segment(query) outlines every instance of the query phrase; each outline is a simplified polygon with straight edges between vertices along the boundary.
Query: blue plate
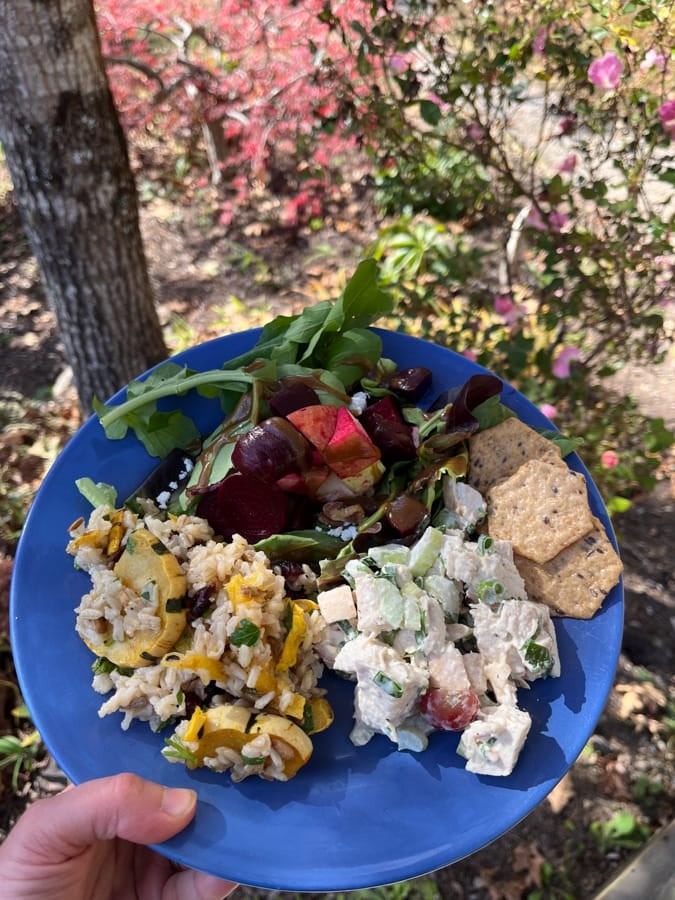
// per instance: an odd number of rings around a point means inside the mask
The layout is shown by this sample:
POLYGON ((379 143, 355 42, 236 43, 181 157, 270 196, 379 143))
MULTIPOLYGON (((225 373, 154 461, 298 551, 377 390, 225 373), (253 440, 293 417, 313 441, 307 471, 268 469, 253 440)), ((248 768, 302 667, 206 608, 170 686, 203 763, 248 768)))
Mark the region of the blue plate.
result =
MULTIPOLYGON (((623 619, 622 584, 618 584, 592 620, 556 619, 563 675, 520 692, 520 703, 532 715, 533 727, 514 774, 506 778, 480 777, 467 773, 455 751, 458 735, 436 734, 422 755, 397 751, 385 737, 375 737, 365 748, 354 748, 348 738, 352 721, 351 685, 328 673, 325 682, 337 715, 333 727, 314 738, 314 756, 292 781, 272 784, 254 778, 234 785, 229 777, 168 763, 160 754, 164 739, 139 722, 123 733, 119 714, 98 719, 97 710, 103 699, 90 688, 92 655, 75 632, 73 611, 89 584, 88 576, 75 570, 65 550, 68 526, 90 509, 73 484, 79 476, 116 485, 121 498, 132 492, 156 465, 133 436, 109 442, 94 417, 77 432, 50 469, 30 511, 16 556, 11 597, 11 640, 21 687, 34 721, 55 760, 74 783, 127 770, 172 786, 189 786, 199 791, 198 813, 189 828, 157 849, 176 861, 242 883, 268 889, 323 892, 364 888, 411 878, 452 863, 496 840, 540 803, 572 765, 595 728, 612 684, 621 642, 623 619)), ((423 364, 435 373, 429 398, 485 370, 451 351, 401 334, 381 331, 385 353, 403 368, 423 364)), ((257 329, 208 342, 178 355, 175 360, 197 370, 215 368, 251 347, 260 333, 257 329)), ((501 398, 521 419, 535 427, 551 428, 550 423, 526 398, 507 385, 501 398)), ((205 433, 221 419, 217 402, 192 396, 183 402, 205 433)), ((605 506, 579 458, 571 456, 570 467, 587 475, 591 506, 614 540, 605 506)))

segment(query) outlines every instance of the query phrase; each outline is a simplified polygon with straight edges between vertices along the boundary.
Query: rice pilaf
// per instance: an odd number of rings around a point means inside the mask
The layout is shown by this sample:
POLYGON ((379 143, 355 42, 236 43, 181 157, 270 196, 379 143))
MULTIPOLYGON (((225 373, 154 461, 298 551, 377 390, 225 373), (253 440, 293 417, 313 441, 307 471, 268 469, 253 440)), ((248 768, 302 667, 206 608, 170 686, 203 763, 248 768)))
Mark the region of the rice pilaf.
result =
POLYGON ((101 505, 71 527, 68 548, 76 566, 90 574, 91 588, 76 608, 76 631, 96 656, 92 686, 97 693, 109 695, 98 710, 101 717, 118 712, 123 714, 121 727, 127 730, 134 720, 146 722, 155 732, 172 724, 173 732, 163 753, 169 760, 229 772, 235 782, 252 775, 285 781, 309 758, 312 743, 306 735, 329 725, 333 715, 318 683, 324 667, 316 649, 326 626, 315 601, 287 597, 284 577, 273 570, 266 555, 237 534, 229 543, 217 540, 207 521, 191 515, 166 516, 151 502, 143 499, 142 515, 101 505), (166 596, 181 589, 182 596, 166 596))

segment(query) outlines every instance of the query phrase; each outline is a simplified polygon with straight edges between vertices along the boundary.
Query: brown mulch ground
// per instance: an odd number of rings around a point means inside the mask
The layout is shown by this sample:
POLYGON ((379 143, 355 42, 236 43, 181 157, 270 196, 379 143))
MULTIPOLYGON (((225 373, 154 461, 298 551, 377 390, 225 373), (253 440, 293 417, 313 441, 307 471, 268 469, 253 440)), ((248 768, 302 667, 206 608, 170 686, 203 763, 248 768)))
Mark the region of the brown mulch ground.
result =
MULTIPOLYGON (((441 897, 474 900, 521 900, 525 898, 588 898, 634 854, 643 837, 672 820, 675 807, 673 785, 675 694, 673 689, 675 598, 672 552, 675 542, 675 503, 670 470, 667 465, 655 492, 638 500, 616 523, 625 568, 626 608, 623 649, 612 695, 585 752, 547 801, 502 839, 474 856, 436 874, 435 879, 441 897), (606 824, 621 810, 634 816, 636 831, 614 840, 606 824)), ((266 322, 272 315, 333 295, 373 234, 366 206, 356 188, 346 188, 342 203, 319 231, 280 232, 253 218, 235 239, 216 228, 204 209, 194 210, 157 197, 143 209, 144 236, 160 313, 172 351, 219 334, 266 322)), ((53 317, 45 305, 31 257, 9 197, 0 199, 0 345, 4 354, 0 380, 0 635, 7 634, 7 598, 13 550, 23 513, 49 462, 79 421, 74 394, 61 374, 65 365, 53 317)), ((12 789, 7 768, 0 784, 0 839, 25 804, 60 787, 59 772, 46 755, 12 789)), ((11 662, 11 649, 0 642, 0 733, 28 734, 30 725, 14 713, 18 702, 11 662)), ((672 394, 663 387, 662 409, 672 409, 672 394)), ((241 896, 272 897, 270 892, 245 890, 241 896)))

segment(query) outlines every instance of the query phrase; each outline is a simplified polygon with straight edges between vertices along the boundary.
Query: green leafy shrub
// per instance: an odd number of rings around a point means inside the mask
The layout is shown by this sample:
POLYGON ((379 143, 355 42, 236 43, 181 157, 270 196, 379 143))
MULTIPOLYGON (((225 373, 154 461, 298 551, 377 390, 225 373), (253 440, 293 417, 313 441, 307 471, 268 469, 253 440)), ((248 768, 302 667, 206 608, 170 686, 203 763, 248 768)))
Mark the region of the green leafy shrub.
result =
POLYGON ((476 359, 519 387, 569 434, 585 438, 581 452, 613 510, 625 509, 635 494, 653 487, 662 456, 675 439, 662 420, 643 416, 633 400, 615 395, 608 379, 628 363, 658 366, 672 341, 673 207, 675 100, 667 92, 672 86, 672 25, 665 0, 593 0, 537 0, 529 5, 474 0, 461 4, 410 3, 370 7, 369 25, 346 25, 333 17, 331 26, 360 61, 359 72, 377 86, 368 92, 345 80, 341 98, 375 163, 377 198, 389 219, 374 247, 386 283, 397 293, 405 328, 476 359))

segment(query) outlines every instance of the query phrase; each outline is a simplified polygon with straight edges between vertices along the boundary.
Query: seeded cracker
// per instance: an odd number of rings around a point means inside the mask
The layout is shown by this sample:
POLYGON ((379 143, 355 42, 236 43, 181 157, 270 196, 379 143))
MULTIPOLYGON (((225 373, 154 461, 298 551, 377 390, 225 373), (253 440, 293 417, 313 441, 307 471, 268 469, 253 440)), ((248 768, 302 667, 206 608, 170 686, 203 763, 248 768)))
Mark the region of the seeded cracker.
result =
POLYGON ((488 532, 493 538, 511 541, 516 554, 538 563, 546 563, 568 546, 591 532, 594 526, 593 519, 588 502, 586 483, 583 475, 570 470, 564 465, 554 464, 535 458, 521 465, 515 474, 493 486, 487 493, 488 515, 488 532))
POLYGON ((589 620, 601 605, 606 596, 619 580, 623 566, 600 521, 595 517, 593 531, 564 550, 543 566, 521 557, 516 558, 517 566, 524 580, 528 597, 534 601, 544 603, 551 608, 551 613, 589 620))
POLYGON ((539 434, 517 418, 513 417, 493 427, 477 433, 470 439, 469 448, 470 467, 468 474, 468 483, 484 495, 490 487, 514 474, 522 464, 532 459, 541 459, 566 468, 558 447, 548 439, 539 434))

